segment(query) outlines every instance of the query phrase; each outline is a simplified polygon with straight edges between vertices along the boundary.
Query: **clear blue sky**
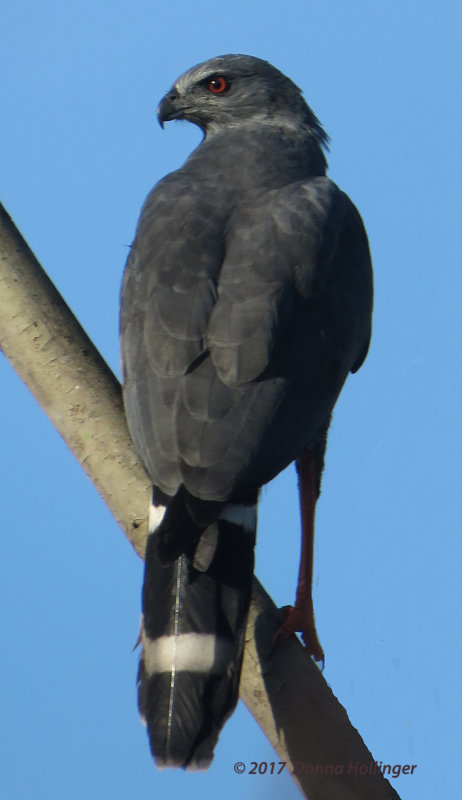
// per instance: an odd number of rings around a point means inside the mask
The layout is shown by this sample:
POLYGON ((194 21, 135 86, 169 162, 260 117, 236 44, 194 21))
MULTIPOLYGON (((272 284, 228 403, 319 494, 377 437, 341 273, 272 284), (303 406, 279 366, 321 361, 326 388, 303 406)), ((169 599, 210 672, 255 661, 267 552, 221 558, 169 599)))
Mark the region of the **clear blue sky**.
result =
MULTIPOLYGON (((461 464, 460 424, 461 166, 461 10, 458 2, 336 0, 236 1, 232 3, 75 0, 14 0, 2 9, 0 109, 1 199, 55 283, 113 369, 118 372, 118 296, 122 270, 141 204, 150 187, 165 173, 179 167, 201 136, 191 125, 171 124, 162 133, 155 120, 155 105, 181 71, 198 62, 224 52, 246 52, 265 58, 294 78, 331 136, 330 175, 358 205, 368 229, 375 268, 376 296, 373 344, 365 367, 348 381, 334 416, 317 524, 315 594, 319 634, 327 655, 325 676, 378 761, 419 764, 415 772, 394 782, 403 800, 457 795, 460 738, 461 464)), ((45 800, 187 796, 191 798, 297 798, 299 793, 287 776, 234 775, 234 761, 272 761, 274 753, 242 704, 222 734, 211 771, 202 775, 156 771, 135 708, 136 643, 142 566, 87 478, 6 360, 2 358, 0 475, 2 528, 0 562, 2 656, 0 660, 0 796, 12 800, 45 800)), ((294 475, 291 469, 265 490, 259 526, 256 572, 279 605, 293 601, 299 552, 298 514, 294 475)))

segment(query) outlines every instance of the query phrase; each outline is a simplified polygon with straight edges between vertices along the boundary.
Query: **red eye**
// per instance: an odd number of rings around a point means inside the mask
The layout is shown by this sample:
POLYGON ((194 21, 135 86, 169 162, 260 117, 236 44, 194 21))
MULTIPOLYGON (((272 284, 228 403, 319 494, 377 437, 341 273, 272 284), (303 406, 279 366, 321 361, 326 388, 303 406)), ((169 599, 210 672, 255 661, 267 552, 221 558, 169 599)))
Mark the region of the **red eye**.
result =
POLYGON ((226 80, 221 76, 216 76, 209 81, 208 87, 211 92, 215 94, 220 94, 224 92, 229 86, 226 80))

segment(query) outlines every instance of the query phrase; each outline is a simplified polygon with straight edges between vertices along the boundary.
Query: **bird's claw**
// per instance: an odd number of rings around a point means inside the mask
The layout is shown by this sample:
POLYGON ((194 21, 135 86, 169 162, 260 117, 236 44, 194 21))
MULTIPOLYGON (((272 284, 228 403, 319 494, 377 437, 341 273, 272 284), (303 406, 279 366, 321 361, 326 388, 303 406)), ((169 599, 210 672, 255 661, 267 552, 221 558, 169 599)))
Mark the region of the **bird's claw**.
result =
POLYGON ((274 646, 285 643, 294 633, 301 633, 303 642, 305 646, 307 653, 312 657, 316 664, 322 671, 324 667, 324 653, 318 639, 313 615, 296 606, 285 606, 280 609, 284 616, 284 620, 272 637, 272 641, 274 646))

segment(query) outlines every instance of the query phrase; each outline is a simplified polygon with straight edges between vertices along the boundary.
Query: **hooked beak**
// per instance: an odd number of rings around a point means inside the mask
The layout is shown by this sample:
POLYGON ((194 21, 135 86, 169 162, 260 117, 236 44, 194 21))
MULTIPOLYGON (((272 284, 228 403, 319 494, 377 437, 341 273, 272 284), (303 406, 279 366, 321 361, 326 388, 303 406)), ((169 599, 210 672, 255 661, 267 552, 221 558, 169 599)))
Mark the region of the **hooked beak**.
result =
POLYGON ((174 89, 173 89, 164 96, 157 107, 157 117, 162 130, 164 127, 164 123, 171 120, 183 118, 184 111, 180 103, 178 95, 174 89))

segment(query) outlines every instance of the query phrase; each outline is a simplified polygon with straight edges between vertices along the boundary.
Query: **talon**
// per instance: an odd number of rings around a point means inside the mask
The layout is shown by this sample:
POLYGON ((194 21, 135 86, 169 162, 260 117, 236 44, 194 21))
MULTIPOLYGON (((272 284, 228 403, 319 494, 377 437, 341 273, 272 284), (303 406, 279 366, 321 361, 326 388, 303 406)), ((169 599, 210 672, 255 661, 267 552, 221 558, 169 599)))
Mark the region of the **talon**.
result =
POLYGON ((276 643, 279 639, 280 643, 286 642, 290 637, 292 635, 302 630, 300 623, 301 623, 300 616, 296 608, 288 605, 281 608, 280 610, 284 615, 284 620, 272 637, 272 641, 276 643))
POLYGON ((319 670, 322 673, 324 671, 325 663, 325 659, 324 657, 318 660, 314 655, 310 656, 315 665, 319 670))
POLYGON ((274 644, 285 643, 294 633, 301 633, 303 642, 307 652, 318 663, 322 663, 321 672, 324 667, 324 653, 318 639, 314 619, 301 609, 293 606, 284 606, 280 610, 286 616, 283 622, 273 635, 272 640, 274 644))

